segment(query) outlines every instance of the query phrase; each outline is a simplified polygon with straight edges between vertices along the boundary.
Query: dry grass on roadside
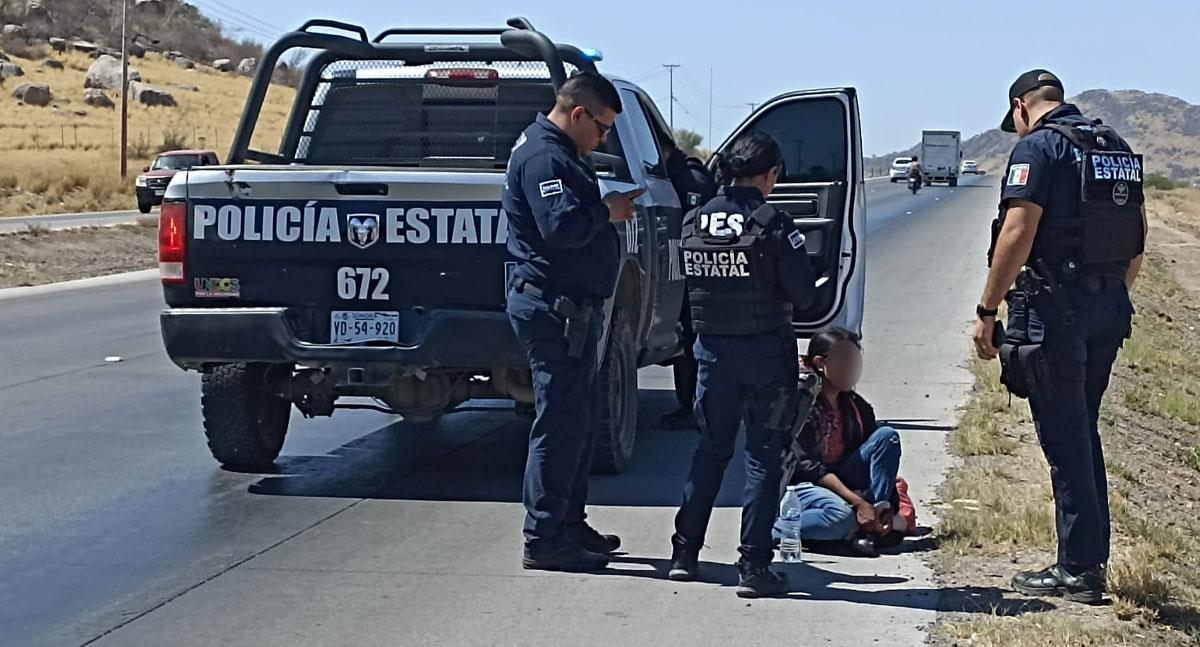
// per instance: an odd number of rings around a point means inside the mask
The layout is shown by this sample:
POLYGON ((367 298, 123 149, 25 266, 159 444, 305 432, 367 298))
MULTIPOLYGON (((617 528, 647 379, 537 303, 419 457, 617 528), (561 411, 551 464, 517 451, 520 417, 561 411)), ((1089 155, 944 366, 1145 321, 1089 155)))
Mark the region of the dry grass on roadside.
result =
MULTIPOLYGON (((19 103, 6 92, 0 97, 4 118, 0 120, 0 215, 10 215, 133 208, 133 177, 160 149, 186 147, 213 148, 224 159, 250 85, 249 78, 208 69, 185 70, 153 53, 133 61, 144 81, 171 91, 179 106, 171 108, 130 105, 129 135, 130 177, 121 180, 118 173, 119 110, 89 107, 83 103, 83 80, 92 60, 83 54, 52 54, 66 65, 64 70, 42 69, 39 59, 13 58, 27 73, 19 82, 48 83, 54 98, 51 106, 40 108, 19 103), (195 86, 199 91, 184 90, 180 85, 195 86)), ((294 92, 289 87, 274 85, 268 93, 254 144, 271 151, 277 147, 294 92)), ((109 91, 110 99, 119 100, 119 92, 109 91)))
POLYGON ((960 456, 994 455, 1011 455, 1016 449, 1016 442, 1009 432, 1014 426, 1029 420, 1024 407, 1014 406, 1008 393, 999 382, 999 367, 997 362, 986 363, 974 358, 971 369, 975 377, 973 399, 964 411, 957 432, 952 438, 953 449, 960 456))
POLYGON ((980 551, 990 554, 1006 554, 1016 548, 1049 548, 1054 542, 1053 501, 1044 477, 1047 469, 1045 462, 1033 449, 1029 441, 1022 443, 1019 435, 1029 419, 1027 408, 1018 400, 1010 406, 1007 392, 999 383, 998 363, 973 359, 971 369, 975 377, 974 393, 951 440, 952 447, 957 455, 976 458, 952 473, 945 486, 946 500, 950 507, 944 512, 939 530, 942 548, 952 555, 980 551))
POLYGON ((946 628, 943 636, 955 645, 969 645, 973 647, 1113 647, 1129 645, 1144 645, 1144 637, 1127 627, 1084 627, 1074 618, 1057 616, 1049 614, 1029 614, 1015 617, 993 616, 953 623, 946 628))

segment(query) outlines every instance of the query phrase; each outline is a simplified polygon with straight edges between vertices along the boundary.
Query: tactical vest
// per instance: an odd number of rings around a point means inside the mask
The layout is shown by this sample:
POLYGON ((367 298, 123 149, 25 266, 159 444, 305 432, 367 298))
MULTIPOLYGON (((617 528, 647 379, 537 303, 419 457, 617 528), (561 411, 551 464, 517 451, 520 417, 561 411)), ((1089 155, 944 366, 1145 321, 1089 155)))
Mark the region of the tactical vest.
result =
MULTIPOLYGON (((1144 203, 1142 155, 1133 153, 1128 145, 1112 128, 1097 122, 1090 126, 1081 126, 1047 123, 1038 127, 1052 130, 1067 138, 1079 151, 1079 199, 1073 215, 1044 214, 1039 223, 1030 258, 1045 260, 1053 269, 1083 267, 1127 262, 1144 252, 1145 230, 1141 210, 1144 203)), ((994 226, 991 256, 1003 217, 1003 212, 994 226)))
POLYGON ((687 284, 693 326, 696 333, 720 335, 752 335, 790 329, 792 318, 792 303, 781 296, 774 260, 768 252, 766 242, 777 212, 772 206, 763 204, 747 217, 737 213, 705 213, 700 208, 692 211, 693 218, 684 226, 681 248, 681 268, 687 284))

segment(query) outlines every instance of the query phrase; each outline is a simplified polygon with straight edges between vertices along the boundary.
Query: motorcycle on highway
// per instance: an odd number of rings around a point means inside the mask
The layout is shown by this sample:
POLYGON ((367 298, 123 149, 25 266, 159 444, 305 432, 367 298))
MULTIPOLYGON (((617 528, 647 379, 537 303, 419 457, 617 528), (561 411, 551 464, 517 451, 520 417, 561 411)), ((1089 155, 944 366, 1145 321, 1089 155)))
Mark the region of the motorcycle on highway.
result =
POLYGON ((908 177, 907 181, 909 190, 915 195, 922 185, 923 177, 923 170, 918 157, 914 156, 910 162, 908 168, 908 177))

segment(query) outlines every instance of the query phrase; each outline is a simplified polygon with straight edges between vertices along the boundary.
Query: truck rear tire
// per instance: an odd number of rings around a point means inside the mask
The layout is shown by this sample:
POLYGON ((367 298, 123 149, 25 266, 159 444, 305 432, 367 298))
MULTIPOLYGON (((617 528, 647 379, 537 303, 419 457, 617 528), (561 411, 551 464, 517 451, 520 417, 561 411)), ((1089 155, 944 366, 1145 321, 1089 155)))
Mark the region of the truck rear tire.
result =
POLYGON ((237 469, 259 470, 271 466, 281 450, 289 423, 291 403, 273 394, 269 386, 269 377, 275 372, 291 368, 257 364, 236 363, 217 366, 203 374, 201 400, 204 430, 212 456, 223 465, 237 469))
POLYGON ((632 316, 625 309, 614 309, 610 331, 598 377, 596 388, 605 400, 600 410, 601 419, 598 426, 591 468, 596 473, 619 473, 625 470, 633 452, 637 429, 637 364, 632 316))

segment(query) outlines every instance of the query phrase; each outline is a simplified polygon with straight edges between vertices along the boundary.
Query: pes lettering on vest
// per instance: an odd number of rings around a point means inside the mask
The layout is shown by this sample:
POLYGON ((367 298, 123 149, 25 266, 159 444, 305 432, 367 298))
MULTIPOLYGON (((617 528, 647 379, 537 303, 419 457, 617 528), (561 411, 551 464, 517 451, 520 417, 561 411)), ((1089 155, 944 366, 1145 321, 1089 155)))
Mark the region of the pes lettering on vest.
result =
POLYGON ((380 242, 386 244, 506 244, 508 235, 508 220, 505 212, 495 207, 459 206, 450 207, 410 206, 380 208, 379 204, 320 205, 315 202, 304 203, 238 204, 196 204, 193 209, 192 239, 254 242, 311 243, 346 243, 363 250, 380 242))

